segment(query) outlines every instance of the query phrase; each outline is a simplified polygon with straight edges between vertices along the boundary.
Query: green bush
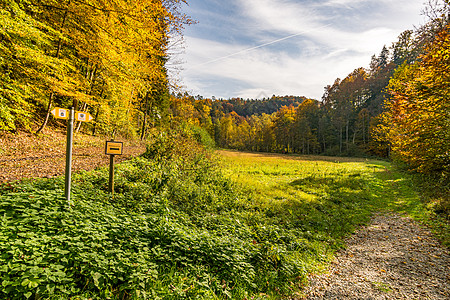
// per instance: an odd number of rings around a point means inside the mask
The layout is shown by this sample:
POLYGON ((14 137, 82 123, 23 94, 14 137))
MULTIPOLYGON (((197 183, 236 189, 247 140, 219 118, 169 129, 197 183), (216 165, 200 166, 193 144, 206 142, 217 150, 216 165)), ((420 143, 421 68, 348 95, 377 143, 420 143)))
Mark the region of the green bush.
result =
POLYGON ((208 149, 212 149, 216 148, 216 145, 214 140, 205 128, 198 126, 192 126, 189 128, 192 133, 195 140, 208 149))
POLYGON ((342 236, 352 231, 356 225, 366 222, 371 211, 378 202, 391 197, 378 197, 384 187, 379 180, 357 168, 348 170, 346 166, 330 162, 331 173, 319 175, 315 171, 306 176, 302 170, 298 176, 300 165, 283 166, 276 161, 273 169, 267 166, 268 162, 260 162, 266 169, 245 168, 246 176, 266 176, 271 179, 295 174, 295 178, 271 188, 314 195, 314 200, 287 199, 279 193, 262 200, 250 190, 245 190, 223 175, 217 159, 186 132, 155 134, 144 156, 116 165, 115 193, 108 194, 108 168, 74 174, 73 179, 73 205, 69 208, 63 196, 64 178, 56 178, 0 186, 0 299, 251 299, 277 299, 292 296, 306 280, 307 274, 329 258, 331 253, 342 245, 342 236))
MULTIPOLYGON (((0 216, 2 224, 0 232, 0 298, 19 299, 36 299, 81 297, 96 299, 112 298, 117 299, 210 299, 243 298, 261 293, 286 293, 295 278, 305 278, 303 262, 298 259, 298 250, 305 241, 298 238, 298 232, 283 233, 283 239, 265 233, 260 224, 246 223, 247 214, 256 210, 230 180, 225 178, 217 168, 217 163, 210 153, 186 135, 167 141, 175 135, 163 134, 150 147, 144 156, 117 165, 114 197, 107 192, 108 180, 107 168, 73 175, 73 206, 69 207, 63 198, 63 178, 41 180, 17 185, 5 185, 0 190, 0 216)), ((282 228, 272 224, 270 232, 283 232, 282 228)), ((261 214, 259 220, 264 220, 261 214)))

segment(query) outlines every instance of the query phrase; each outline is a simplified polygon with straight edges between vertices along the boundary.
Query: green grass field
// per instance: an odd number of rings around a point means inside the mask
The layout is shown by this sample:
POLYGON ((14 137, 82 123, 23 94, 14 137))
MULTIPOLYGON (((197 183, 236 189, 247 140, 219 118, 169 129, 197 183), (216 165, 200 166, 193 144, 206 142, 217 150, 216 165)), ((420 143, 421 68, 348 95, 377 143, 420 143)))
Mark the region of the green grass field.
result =
MULTIPOLYGON (((325 205, 338 202, 345 205, 337 207, 338 211, 346 206, 353 206, 353 211, 348 211, 348 215, 342 219, 342 224, 347 217, 353 218, 350 223, 364 223, 371 214, 378 211, 395 212, 408 215, 430 226, 445 245, 450 245, 448 222, 434 214, 431 209, 421 199, 419 190, 415 187, 411 176, 398 170, 388 162, 370 159, 315 156, 286 155, 267 153, 254 153, 223 150, 218 152, 223 158, 226 175, 234 181, 243 185, 247 191, 252 192, 252 198, 258 200, 263 207, 280 207, 282 212, 284 207, 294 206, 303 207, 310 213, 308 206, 325 205)), ((345 229, 342 234, 349 234, 345 229)))
POLYGON ((442 222, 435 221, 421 201, 409 177, 395 170, 386 162, 372 160, 248 153, 228 151, 208 152, 188 140, 174 139, 174 144, 153 144, 144 156, 117 165, 114 197, 108 193, 108 172, 106 168, 75 174, 73 178, 73 204, 69 209, 63 195, 63 178, 44 179, 0 186, 0 298, 9 299, 281 299, 300 296, 309 273, 322 271, 338 249, 344 245, 343 240, 358 227, 368 223, 373 212, 386 210, 408 214, 434 225, 438 232, 448 232, 442 222))
POLYGON ((375 172, 385 171, 388 164, 378 161, 370 161, 362 159, 354 159, 331 157, 309 156, 292 156, 272 154, 261 154, 226 151, 219 151, 220 155, 224 157, 226 174, 233 180, 245 186, 254 192, 257 199, 279 202, 320 202, 320 199, 330 194, 336 189, 347 189, 350 194, 350 187, 345 183, 356 182, 358 178, 366 178, 375 172))

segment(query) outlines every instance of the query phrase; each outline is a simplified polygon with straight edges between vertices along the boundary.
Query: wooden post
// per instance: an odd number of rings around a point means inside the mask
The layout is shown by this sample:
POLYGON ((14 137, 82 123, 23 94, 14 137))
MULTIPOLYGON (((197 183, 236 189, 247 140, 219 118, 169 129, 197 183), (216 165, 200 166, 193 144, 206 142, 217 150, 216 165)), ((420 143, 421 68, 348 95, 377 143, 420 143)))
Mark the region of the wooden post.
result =
POLYGON ((114 154, 110 155, 110 161, 109 178, 109 186, 108 191, 113 194, 114 194, 114 154))
POLYGON ((110 155, 110 163, 109 178, 109 182, 108 191, 113 194, 114 194, 114 156, 117 155, 122 155, 123 146, 123 142, 115 142, 113 138, 111 141, 106 141, 105 148, 105 154, 110 155))

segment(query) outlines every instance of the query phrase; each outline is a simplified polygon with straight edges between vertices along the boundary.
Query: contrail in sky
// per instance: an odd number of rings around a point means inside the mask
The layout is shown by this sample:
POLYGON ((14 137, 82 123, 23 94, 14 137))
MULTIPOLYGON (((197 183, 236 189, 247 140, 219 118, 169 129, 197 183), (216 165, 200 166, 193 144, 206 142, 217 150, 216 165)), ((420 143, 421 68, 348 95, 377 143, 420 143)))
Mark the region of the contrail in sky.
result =
MULTIPOLYGON (((193 66, 195 67, 202 66, 208 64, 228 58, 236 55, 251 51, 260 48, 273 44, 304 34, 313 31, 313 30, 307 30, 309 31, 304 31, 299 33, 287 36, 276 40, 252 47, 221 57, 193 66)), ((331 26, 333 24, 328 24, 315 29, 314 30, 316 30, 324 28, 331 26)))

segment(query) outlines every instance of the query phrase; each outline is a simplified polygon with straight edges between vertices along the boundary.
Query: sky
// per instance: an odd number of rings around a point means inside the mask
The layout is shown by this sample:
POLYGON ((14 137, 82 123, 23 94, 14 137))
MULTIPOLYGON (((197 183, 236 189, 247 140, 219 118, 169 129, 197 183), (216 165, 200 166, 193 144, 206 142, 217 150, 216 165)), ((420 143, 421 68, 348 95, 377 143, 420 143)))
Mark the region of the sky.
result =
POLYGON ((369 66, 372 55, 379 55, 384 45, 390 47, 397 39, 400 33, 423 24, 425 19, 421 12, 424 7, 424 0, 188 0, 188 5, 183 5, 183 11, 198 23, 187 27, 184 32, 184 52, 176 58, 183 62, 178 76, 184 89, 192 95, 227 99, 235 97, 258 99, 288 95, 301 96, 321 100, 325 86, 333 84, 336 78, 344 78, 356 68, 369 66))

